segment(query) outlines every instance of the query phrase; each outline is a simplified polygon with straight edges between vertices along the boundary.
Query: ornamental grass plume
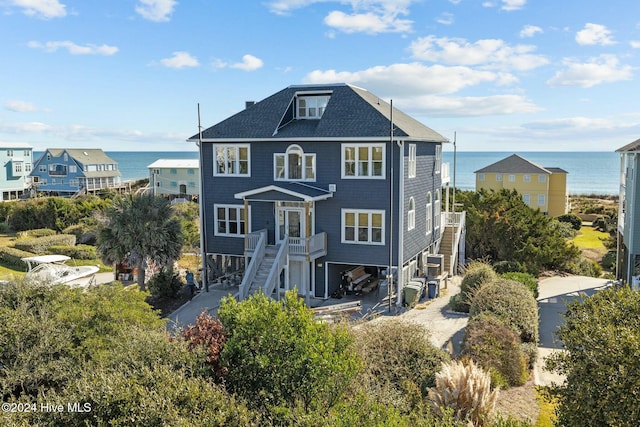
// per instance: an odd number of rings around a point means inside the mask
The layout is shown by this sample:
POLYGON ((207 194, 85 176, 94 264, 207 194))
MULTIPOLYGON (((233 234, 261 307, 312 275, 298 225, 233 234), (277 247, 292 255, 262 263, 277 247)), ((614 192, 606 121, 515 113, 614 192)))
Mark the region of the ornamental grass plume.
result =
POLYGON ((437 412, 443 415, 449 407, 453 410, 455 419, 466 422, 475 427, 488 425, 490 416, 495 407, 498 395, 498 390, 491 390, 491 379, 490 374, 479 367, 471 361, 467 364, 455 361, 443 365, 443 369, 436 375, 436 386, 429 391, 429 395, 437 412))

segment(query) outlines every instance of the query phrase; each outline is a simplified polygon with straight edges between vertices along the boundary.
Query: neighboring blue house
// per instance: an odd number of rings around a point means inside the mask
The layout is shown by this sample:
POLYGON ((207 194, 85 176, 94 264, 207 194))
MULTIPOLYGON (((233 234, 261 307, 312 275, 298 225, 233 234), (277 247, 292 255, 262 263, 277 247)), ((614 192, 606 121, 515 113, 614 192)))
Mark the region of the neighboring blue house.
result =
POLYGON ((3 170, 0 174, 0 190, 2 193, 2 200, 18 199, 30 186, 31 182, 30 173, 32 169, 33 161, 33 156, 32 147, 25 143, 16 143, 0 142, 0 160, 3 170))
POLYGON ((47 149, 43 155, 35 162, 31 175, 37 191, 41 191, 62 196, 75 194, 81 192, 92 191, 120 186, 120 173, 117 162, 110 158, 100 149, 47 149))
MULTIPOLYGON (((291 86, 257 103, 247 103, 247 108, 202 132, 200 150, 203 183, 201 196, 204 267, 221 275, 235 269, 244 270, 240 294, 241 299, 261 287, 268 296, 296 287, 300 294, 308 298, 327 298, 344 284, 349 271, 356 277, 382 278, 389 264, 396 268, 400 294, 404 283, 416 275, 427 272, 427 256, 437 254, 444 227, 441 212, 441 189, 448 176, 443 177, 442 146, 448 139, 398 110, 368 91, 346 84, 291 86)), ((199 134, 188 139, 198 144, 199 134)))

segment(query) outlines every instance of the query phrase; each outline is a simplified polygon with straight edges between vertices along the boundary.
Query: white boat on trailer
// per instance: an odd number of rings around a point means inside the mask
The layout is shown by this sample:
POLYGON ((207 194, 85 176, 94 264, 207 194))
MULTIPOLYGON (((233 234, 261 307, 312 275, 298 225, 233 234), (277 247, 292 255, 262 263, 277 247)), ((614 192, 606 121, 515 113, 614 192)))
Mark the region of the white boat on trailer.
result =
POLYGON ((28 271, 25 277, 45 281, 54 284, 66 284, 82 286, 86 286, 90 284, 96 274, 100 269, 96 266, 70 266, 64 263, 72 259, 64 255, 43 255, 41 256, 26 257, 21 260, 28 264, 28 271), (89 279, 82 281, 79 279, 89 279))

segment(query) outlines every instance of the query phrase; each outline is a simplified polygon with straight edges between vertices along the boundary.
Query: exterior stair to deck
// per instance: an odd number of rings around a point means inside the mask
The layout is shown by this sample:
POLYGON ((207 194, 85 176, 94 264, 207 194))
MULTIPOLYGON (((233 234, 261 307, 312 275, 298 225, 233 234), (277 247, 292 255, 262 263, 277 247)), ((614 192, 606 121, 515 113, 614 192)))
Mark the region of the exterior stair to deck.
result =
POLYGON ((276 260, 279 248, 279 245, 267 245, 265 249, 265 253, 259 265, 254 278, 250 284, 248 289, 247 296, 252 294, 263 288, 271 270, 276 260))
POLYGON ((444 255, 443 262, 443 271, 451 272, 451 265, 452 255, 454 255, 454 250, 456 250, 457 252, 457 248, 454 249, 454 242, 456 231, 456 227, 452 225, 446 225, 444 231, 440 248, 440 253, 444 255))

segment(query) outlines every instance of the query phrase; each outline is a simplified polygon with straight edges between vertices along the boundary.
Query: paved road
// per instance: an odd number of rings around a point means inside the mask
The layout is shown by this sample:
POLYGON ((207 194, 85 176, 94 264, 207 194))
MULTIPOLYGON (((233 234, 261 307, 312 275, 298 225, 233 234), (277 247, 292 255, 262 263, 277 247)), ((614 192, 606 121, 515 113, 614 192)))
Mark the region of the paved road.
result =
POLYGON ((580 276, 569 276, 567 277, 554 277, 541 281, 539 285, 539 291, 538 304, 540 320, 540 336, 538 360, 534 369, 534 381, 536 385, 549 385, 553 383, 560 384, 564 381, 563 377, 543 369, 545 357, 557 351, 562 351, 563 345, 556 337, 555 333, 563 321, 562 315, 566 310, 566 305, 572 301, 579 300, 591 295, 607 286, 607 280, 596 278, 580 276))

